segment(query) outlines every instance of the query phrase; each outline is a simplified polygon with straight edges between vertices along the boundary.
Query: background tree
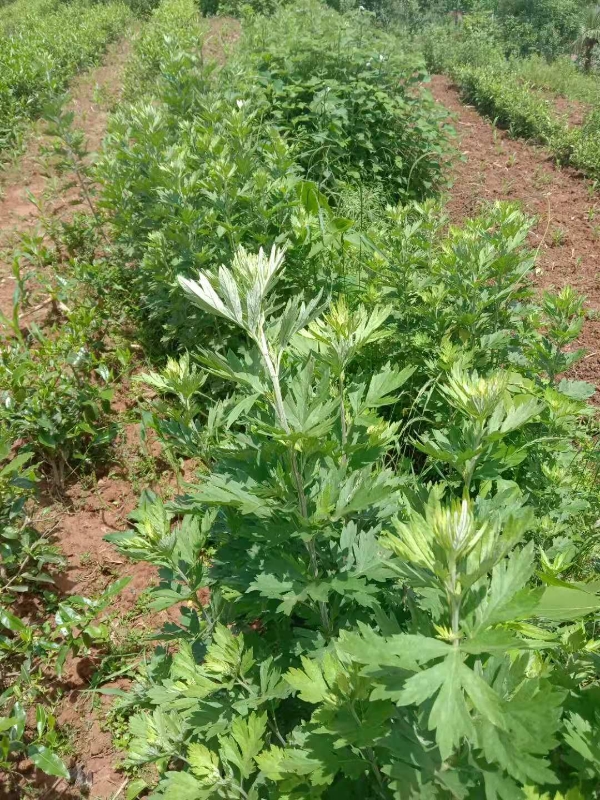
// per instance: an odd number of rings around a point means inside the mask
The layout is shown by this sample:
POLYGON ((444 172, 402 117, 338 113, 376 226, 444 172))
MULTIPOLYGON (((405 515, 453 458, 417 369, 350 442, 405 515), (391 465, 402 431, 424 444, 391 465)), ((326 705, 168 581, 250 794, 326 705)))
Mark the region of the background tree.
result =
POLYGON ((596 6, 588 9, 584 18, 579 35, 575 43, 575 51, 582 57, 584 69, 587 73, 591 71, 593 60, 593 54, 594 48, 600 44, 600 6, 596 6))

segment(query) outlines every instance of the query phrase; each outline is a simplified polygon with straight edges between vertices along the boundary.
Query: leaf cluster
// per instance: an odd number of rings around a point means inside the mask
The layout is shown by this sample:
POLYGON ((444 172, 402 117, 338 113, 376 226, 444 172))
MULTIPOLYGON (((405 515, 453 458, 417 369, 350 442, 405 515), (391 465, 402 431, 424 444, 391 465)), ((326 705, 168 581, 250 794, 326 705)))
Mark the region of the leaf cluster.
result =
MULTIPOLYGON (((214 413, 215 439, 210 470, 168 507, 155 497, 145 497, 130 533, 110 536, 125 554, 160 566, 162 584, 152 592, 154 608, 185 603, 180 625, 167 627, 161 637, 180 642, 174 657, 163 653, 124 703, 139 709, 131 719, 129 764, 156 763, 162 775, 155 797, 393 797, 526 797, 527 786, 583 789, 594 784, 571 765, 584 757, 589 776, 596 773, 582 742, 568 725, 592 725, 595 705, 577 674, 593 665, 598 645, 586 620, 600 608, 596 584, 567 582, 560 562, 545 556, 537 576, 533 510, 516 476, 532 440, 531 427, 550 428, 542 388, 520 374, 499 369, 481 374, 454 366, 439 382, 434 400, 440 407, 440 425, 414 442, 432 465, 449 464, 457 474, 432 483, 406 461, 389 460, 399 443, 401 425, 384 416, 386 408, 411 407, 406 390, 416 368, 385 365, 367 371, 360 354, 389 338, 394 306, 368 311, 339 300, 325 313, 314 303, 289 302, 283 312, 273 296, 284 258, 274 249, 270 254, 239 251, 229 267, 180 282, 188 297, 206 313, 230 319, 248 338, 245 359, 205 352, 198 356, 206 370, 236 387, 214 413), (591 703, 583 719, 580 723, 581 702, 591 703)), ((569 324, 574 300, 545 300, 556 337, 569 324)))

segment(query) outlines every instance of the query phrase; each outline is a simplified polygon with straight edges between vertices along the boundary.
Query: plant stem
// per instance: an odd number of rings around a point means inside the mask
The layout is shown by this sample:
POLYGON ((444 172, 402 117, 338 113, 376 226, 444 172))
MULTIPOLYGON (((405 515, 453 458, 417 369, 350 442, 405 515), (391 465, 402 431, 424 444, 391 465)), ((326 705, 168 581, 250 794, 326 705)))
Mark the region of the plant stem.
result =
POLYGON ((450 570, 450 578, 448 590, 449 601, 451 610, 451 627, 453 638, 453 646, 458 648, 460 635, 460 611, 462 599, 462 593, 457 592, 457 569, 455 561, 453 557, 450 570))
MULTIPOLYGON (((384 790, 384 785, 380 770, 372 747, 368 747, 364 749, 380 789, 384 790)), ((352 702, 348 705, 350 705, 351 714, 357 725, 357 726, 362 727, 362 723, 356 712, 356 711, 352 702)))
POLYGON ((341 435, 343 453, 342 456, 342 465, 345 467, 347 463, 347 455, 345 451, 347 443, 347 426, 344 401, 344 372, 342 371, 339 377, 338 386, 339 384, 340 402, 340 413, 341 435))
MULTIPOLYGON (((471 482, 478 462, 482 454, 483 453, 479 452, 469 460, 463 474, 463 478, 467 492, 470 493, 471 482)), ((475 444, 473 449, 476 451, 480 448, 483 440, 484 432, 484 422, 480 421, 475 444)))
MULTIPOLYGON (((263 326, 261 326, 259 335, 255 338, 272 383, 274 395, 276 415, 285 433, 289 435, 291 431, 286 413, 281 390, 278 367, 276 367, 270 352, 269 346, 263 326)), ((297 454, 294 448, 290 443, 289 449, 292 473, 298 498, 300 513, 304 521, 308 521, 308 507, 301 473, 298 463, 297 454)), ((306 541, 306 547, 309 554, 311 568, 314 579, 318 578, 319 573, 317 553, 314 540, 306 541)), ((319 602, 319 606, 322 623, 326 631, 330 632, 330 623, 328 610, 325 602, 319 602)))

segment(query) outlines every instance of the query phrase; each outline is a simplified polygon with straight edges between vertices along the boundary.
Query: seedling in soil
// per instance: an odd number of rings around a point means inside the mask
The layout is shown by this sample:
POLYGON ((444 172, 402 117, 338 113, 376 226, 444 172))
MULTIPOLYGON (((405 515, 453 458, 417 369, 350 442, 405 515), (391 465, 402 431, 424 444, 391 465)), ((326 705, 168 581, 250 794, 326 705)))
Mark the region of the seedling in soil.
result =
POLYGON ((551 234, 551 247, 557 247, 561 246, 565 244, 567 238, 566 233, 563 229, 559 228, 555 228, 551 234))

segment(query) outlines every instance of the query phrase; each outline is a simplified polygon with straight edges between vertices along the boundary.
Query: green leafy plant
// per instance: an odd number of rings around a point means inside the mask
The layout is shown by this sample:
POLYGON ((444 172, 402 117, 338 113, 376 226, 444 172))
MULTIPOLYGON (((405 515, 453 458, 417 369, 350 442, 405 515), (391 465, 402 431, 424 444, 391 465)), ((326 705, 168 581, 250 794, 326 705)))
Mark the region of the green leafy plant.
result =
MULTIPOLYGON (((550 382, 554 382, 559 375, 566 372, 584 356, 585 352, 582 348, 568 349, 580 337, 586 314, 584 307, 584 298, 576 294, 569 286, 556 295, 544 292, 541 310, 541 317, 538 321, 539 335, 532 338, 524 354, 536 374, 546 374, 550 382)), ((584 393, 584 398, 591 395, 584 393)))
POLYGON ((10 426, 11 435, 18 439, 49 469, 54 486, 61 489, 71 469, 86 463, 94 451, 99 451, 111 442, 116 434, 116 428, 109 418, 110 406, 113 391, 107 384, 110 378, 110 370, 99 356, 93 336, 94 309, 82 307, 70 316, 60 335, 54 338, 37 330, 33 341, 7 341, 0 360, 0 386, 2 393, 2 405, 0 409, 0 423, 5 432, 10 426))
POLYGON ((200 18, 198 5, 192 0, 170 0, 154 4, 150 18, 142 28, 135 42, 134 55, 127 64, 124 81, 126 95, 132 98, 152 91, 160 74, 164 63, 169 61, 172 56, 172 47, 175 42, 178 47, 193 51, 201 51, 203 36, 203 29, 200 18))
POLYGON ((48 713, 44 705, 37 705, 35 711, 36 722, 35 735, 25 744, 26 711, 20 703, 15 703, 11 708, 9 717, 0 716, 0 750, 1 754, 0 763, 4 769, 11 769, 14 764, 14 753, 24 752, 36 767, 48 775, 70 779, 69 771, 63 760, 55 751, 58 741, 56 730, 56 719, 53 714, 48 713))
POLYGON ((525 797, 526 786, 583 788, 586 779, 570 772, 570 729, 561 721, 590 699, 575 676, 598 648, 590 628, 580 621, 600 608, 595 584, 571 584, 560 578, 561 563, 548 561, 535 578, 535 543, 524 543, 535 519, 524 493, 504 475, 522 463, 526 450, 515 436, 535 445, 527 428, 541 420, 545 407, 522 376, 499 371, 483 376, 454 369, 438 391, 458 420, 419 444, 433 461, 452 463, 459 478, 426 485, 404 461, 392 460, 402 427, 381 416, 386 407, 411 406, 400 390, 415 372, 413 367, 364 370, 364 354, 388 339, 392 308, 350 309, 341 299, 325 314, 319 296, 307 304, 297 297, 280 308, 272 291, 281 274, 283 255, 273 248, 270 256, 239 251, 229 268, 179 281, 195 305, 242 328, 251 344, 242 357, 204 352, 199 356, 207 371, 238 386, 237 392, 219 404, 220 431, 210 472, 167 508, 156 498, 146 496, 130 533, 111 535, 124 554, 162 566, 163 583, 153 593, 155 608, 185 602, 181 624, 164 633, 182 641, 174 656, 160 655, 122 706, 143 709, 130 720, 129 764, 155 763, 163 775, 156 797, 336 797, 341 792, 358 797, 476 797, 479 786, 489 796, 525 797))
POLYGON ((72 595, 57 603, 53 621, 47 620, 38 625, 28 624, 7 607, 0 606, 0 661, 5 675, 12 676, 12 681, 4 677, 0 701, 0 764, 7 769, 12 769, 16 761, 24 757, 29 758, 37 768, 49 775, 69 779, 71 773, 57 751, 61 741, 54 714, 48 709, 49 691, 45 678, 50 670, 61 677, 67 656, 85 655, 107 643, 109 636, 109 628, 105 613, 117 593, 129 583, 129 577, 115 582, 98 597, 93 599, 72 595), (28 708, 35 706, 35 728, 33 732, 27 724, 28 708))
POLYGON ((194 457, 203 450, 204 435, 200 418, 203 411, 203 400, 207 397, 200 391, 206 382, 207 374, 199 370, 197 366, 191 364, 189 353, 185 353, 179 360, 169 358, 165 367, 160 373, 152 372, 139 375, 136 380, 149 386, 165 399, 159 404, 153 404, 151 410, 144 413, 142 417, 144 436, 149 429, 154 430, 163 444, 171 462, 177 466, 177 456, 194 457))
POLYGON ((300 163, 308 178, 335 192, 336 185, 354 173, 360 182, 378 184, 389 198, 424 197, 442 181, 441 166, 447 147, 444 137, 444 113, 419 86, 426 76, 422 64, 415 55, 400 53, 393 38, 387 37, 373 25, 369 15, 364 11, 340 15, 317 4, 306 3, 281 10, 270 20, 259 19, 249 33, 247 40, 258 79, 264 87, 270 115, 279 130, 292 139, 300 163))
POLYGON ((594 180, 592 191, 596 188, 600 179, 600 147, 598 134, 600 130, 600 113, 596 107, 586 116, 581 130, 581 134, 574 143, 571 162, 594 180))
POLYGON ((0 446, 0 573, 2 580, 0 587, 0 604, 10 603, 24 592, 52 584, 52 579, 46 568, 60 568, 64 561, 57 548, 38 532, 33 524, 27 509, 27 503, 34 495, 37 482, 35 468, 31 466, 32 454, 24 452, 16 455, 12 450, 10 440, 1 439, 0 446))
POLYGON ((65 193, 74 188, 80 201, 94 221, 97 229, 101 230, 101 221, 95 205, 95 196, 96 190, 89 162, 89 155, 83 131, 76 129, 73 124, 75 116, 74 111, 65 109, 68 95, 56 97, 44 107, 43 116, 46 126, 46 133, 50 142, 46 149, 51 163, 52 172, 64 179, 60 190, 65 193))

